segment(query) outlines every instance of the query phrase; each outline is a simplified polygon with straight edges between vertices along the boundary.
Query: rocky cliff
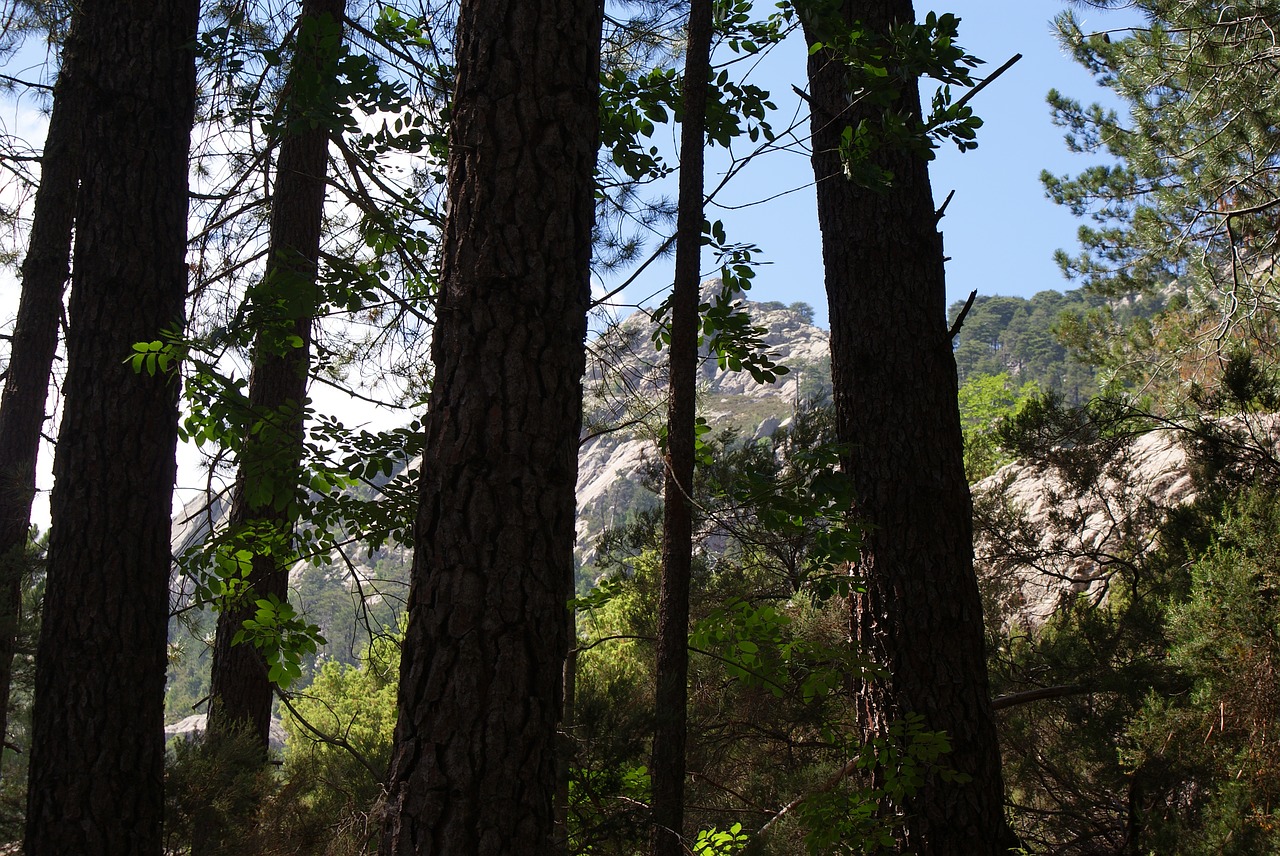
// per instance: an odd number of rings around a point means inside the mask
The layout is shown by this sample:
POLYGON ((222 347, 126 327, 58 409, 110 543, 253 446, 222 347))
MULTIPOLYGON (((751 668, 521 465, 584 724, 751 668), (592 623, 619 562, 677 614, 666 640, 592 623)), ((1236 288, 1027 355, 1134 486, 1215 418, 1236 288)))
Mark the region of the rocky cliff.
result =
MULTIPOLYGON (((665 416, 665 353, 656 350, 652 339, 657 324, 641 309, 590 339, 583 431, 579 457, 577 558, 580 566, 590 560, 596 540, 604 530, 659 502, 645 484, 645 472, 658 458, 656 438, 665 416)), ((826 394, 830 388, 828 334, 812 324, 812 310, 803 304, 753 303, 742 300, 756 325, 763 328, 762 341, 775 360, 790 370, 773 384, 757 384, 747 372, 724 371, 704 352, 700 375, 700 412, 717 431, 732 427, 747 437, 769 436, 788 420, 796 402, 826 394)), ((354 663, 368 633, 392 630, 407 593, 411 554, 407 546, 390 544, 372 553, 356 545, 334 553, 327 561, 299 563, 291 574, 292 597, 330 640, 323 655, 354 663)), ((206 647, 213 623, 207 614, 183 613, 187 627, 173 626, 173 657, 185 664, 170 677, 170 720, 190 715, 190 704, 205 696, 206 647)), ((175 519, 172 542, 175 556, 201 543, 226 520, 226 502, 191 501, 175 519)), ((192 592, 191 584, 174 578, 175 598, 179 607, 192 592)), ((718 279, 703 286, 707 294, 720 289, 718 279)))
POLYGON ((976 526, 975 558, 980 576, 992 599, 987 608, 996 607, 1009 623, 1031 628, 1040 626, 1067 598, 1082 596, 1097 604, 1107 597, 1111 580, 1120 568, 1156 546, 1157 532, 1169 509, 1194 500, 1195 493, 1185 450, 1177 434, 1169 429, 1145 434, 1118 445, 1086 472, 1039 462, 1013 462, 974 487, 976 526))
MULTIPOLYGON (((658 459, 657 438, 665 416, 667 379, 665 353, 656 351, 652 340, 656 327, 648 312, 640 310, 607 330, 591 342, 584 394, 584 427, 579 459, 577 556, 580 562, 590 561, 595 540, 604 529, 625 522, 628 515, 657 504, 657 497, 644 484, 643 472, 658 459)), ((812 324, 812 311, 805 304, 757 303, 741 300, 756 325, 764 329, 761 339, 774 360, 790 370, 773 384, 758 384, 747 371, 726 371, 703 349, 699 376, 699 412, 715 430, 734 429, 744 437, 757 439, 769 436, 788 420, 798 402, 826 396, 830 390, 829 333, 812 324)), ((720 289, 718 279, 704 284, 704 295, 720 289)))
POLYGON ((1280 468, 1280 415, 1254 415, 1160 428, 1133 436, 1097 440, 1087 448, 1049 450, 1044 461, 1012 463, 974 487, 976 559, 980 576, 988 594, 988 602, 1010 625, 1037 628, 1067 599, 1082 597, 1095 604, 1105 601, 1119 572, 1137 567, 1144 556, 1160 546, 1160 530, 1172 511, 1197 500, 1201 487, 1226 480, 1250 481, 1261 472, 1280 468), (1210 467, 1213 443, 1228 443, 1233 456, 1226 469, 1210 467))

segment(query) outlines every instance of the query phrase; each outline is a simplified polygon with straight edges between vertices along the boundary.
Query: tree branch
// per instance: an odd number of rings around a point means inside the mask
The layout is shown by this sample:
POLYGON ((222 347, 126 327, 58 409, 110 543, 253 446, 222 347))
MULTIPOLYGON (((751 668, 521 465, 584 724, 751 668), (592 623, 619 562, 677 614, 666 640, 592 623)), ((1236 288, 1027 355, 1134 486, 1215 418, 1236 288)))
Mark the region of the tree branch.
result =
POLYGON ((955 194, 955 190, 953 188, 948 194, 941 206, 935 211, 935 223, 940 221, 943 217, 948 206, 952 200, 955 194))
POLYGON ((961 311, 952 325, 948 333, 948 340, 953 342, 961 328, 964 320, 971 308, 976 298, 977 290, 972 290, 961 311))
POLYGON ((276 696, 299 724, 312 734, 317 741, 343 749, 367 771, 375 782, 381 783, 385 782, 384 772, 380 772, 363 754, 344 738, 327 734, 319 729, 298 713, 288 696, 277 687, 273 687, 276 696))
POLYGON ((797 797, 781 808, 752 836, 745 853, 753 855, 758 852, 771 828, 813 795, 829 792, 857 769, 860 758, 856 757, 850 759, 818 787, 797 797))
POLYGON ((4 74, 0 74, 0 81, 32 89, 36 89, 50 92, 54 92, 54 87, 51 85, 23 80, 19 78, 4 74))
POLYGON ((963 106, 989 84, 995 80, 1022 58, 1022 53, 1017 53, 1008 60, 991 74, 986 77, 976 86, 965 94, 954 106, 957 109, 963 106))
POLYGON ((993 711, 1000 711, 1016 706, 1040 700, 1060 698, 1084 694, 1091 692, 1091 688, 1081 685, 1059 685, 1028 690, 997 697, 991 701, 991 707, 993 711))

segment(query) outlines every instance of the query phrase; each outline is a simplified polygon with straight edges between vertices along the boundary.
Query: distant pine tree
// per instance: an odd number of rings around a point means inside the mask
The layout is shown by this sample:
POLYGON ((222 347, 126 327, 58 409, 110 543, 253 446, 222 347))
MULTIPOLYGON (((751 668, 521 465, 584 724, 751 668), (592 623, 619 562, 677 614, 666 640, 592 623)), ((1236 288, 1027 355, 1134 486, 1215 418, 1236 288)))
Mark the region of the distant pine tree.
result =
MULTIPOLYGON (((1063 332, 1091 312, 1101 311, 1108 301, 1078 291, 1060 292, 1045 289, 1030 298, 999 296, 979 296, 974 302, 953 342, 958 375, 961 384, 980 378, 1006 374, 1020 386, 1033 382, 1042 392, 1058 394, 1069 404, 1081 403, 1097 391, 1096 370, 1083 355, 1074 352, 1063 332)), ((950 306, 949 321, 952 325, 964 305, 961 301, 950 306)))

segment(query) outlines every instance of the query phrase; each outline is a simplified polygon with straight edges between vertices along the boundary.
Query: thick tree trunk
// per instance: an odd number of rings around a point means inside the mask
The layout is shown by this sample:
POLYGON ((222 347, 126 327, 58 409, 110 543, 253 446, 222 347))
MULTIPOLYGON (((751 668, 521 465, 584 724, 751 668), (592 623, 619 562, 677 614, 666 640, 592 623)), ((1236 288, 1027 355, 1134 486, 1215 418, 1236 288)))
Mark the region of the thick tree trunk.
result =
POLYGON ((5 736, 25 564, 32 503, 36 489, 36 466, 52 365, 56 350, 65 284, 69 274, 72 230, 76 201, 79 129, 85 120, 82 103, 75 97, 78 84, 76 35, 73 31, 65 42, 45 146, 41 158, 41 180, 35 196, 29 248, 22 265, 22 294, 10 345, 9 366, 0 405, 0 740, 5 736))
POLYGON ((142 0, 130 3, 85 3, 80 9, 77 74, 82 72, 86 102, 95 105, 84 120, 63 416, 55 459, 47 586, 37 666, 25 849, 26 854, 160 854, 162 845, 163 702, 170 566, 170 507, 175 471, 178 381, 175 371, 136 374, 125 362, 135 342, 159 339, 163 330, 182 325, 186 280, 187 160, 195 94, 194 55, 198 8, 196 0, 142 0))
POLYGON ((651 856, 681 856, 687 851, 683 842, 684 799, 686 763, 689 605, 692 559, 693 504, 691 500, 695 459, 695 431, 702 237, 706 92, 709 73, 712 14, 712 0, 691 0, 686 45, 674 288, 670 311, 669 387, 667 447, 665 458, 663 553, 656 652, 655 728, 651 761, 652 801, 651 856))
MULTIPOLYGON (((973 778, 964 785, 930 776, 921 790, 890 810, 901 813, 904 849, 921 854, 990 854, 1006 852, 1012 842, 1003 817, 1003 796, 995 729, 988 695, 981 606, 972 563, 970 498, 963 469, 955 367, 946 327, 943 253, 925 160, 905 150, 878 151, 875 163, 893 174, 888 190, 862 188, 845 179, 838 149, 841 131, 865 118, 874 128, 882 115, 873 104, 851 104, 846 69, 822 49, 809 59, 814 165, 830 313, 833 384, 840 440, 849 446, 844 466, 855 485, 856 515, 867 526, 861 567, 867 591, 854 597, 852 622, 859 646, 884 672, 883 678, 863 682, 857 687, 865 739, 887 736, 891 724, 910 714, 922 715, 926 729, 945 732, 953 748, 941 761, 973 778)), ((842 6, 846 22, 860 21, 871 34, 885 34, 891 23, 915 21, 910 0, 850 0, 842 6)), ((921 109, 915 80, 904 81, 896 110, 918 123, 921 109)), ((824 39, 808 27, 809 43, 824 39)))
MULTIPOLYGON (((264 280, 250 297, 255 321, 266 326, 257 333, 249 391, 253 416, 266 426, 245 436, 228 524, 233 532, 249 524, 271 526, 280 545, 292 542, 295 515, 291 510, 303 448, 302 402, 306 398, 313 317, 318 308, 317 271, 325 198, 329 129, 299 122, 295 133, 291 124, 281 140, 272 199, 268 260, 264 280), (246 488, 272 485, 274 489, 254 499, 246 488)), ((286 599, 290 549, 254 554, 249 593, 224 607, 218 617, 211 676, 209 735, 212 740, 246 730, 267 755, 273 690, 262 654, 249 644, 233 645, 231 640, 255 611, 254 600, 272 595, 286 599)), ((299 44, 283 97, 286 122, 308 110, 297 98, 299 75, 314 76, 324 62, 307 28, 309 21, 328 20, 341 26, 346 0, 304 0, 299 16, 299 44)))
POLYGON ((599 46, 603 6, 596 0, 463 0, 459 10, 456 53, 458 72, 450 138, 449 191, 440 298, 432 347, 434 378, 426 422, 426 445, 390 784, 383 854, 547 854, 555 851, 556 726, 561 714, 562 666, 569 634, 566 619, 575 525, 575 488, 593 215, 593 172, 597 150, 599 46))

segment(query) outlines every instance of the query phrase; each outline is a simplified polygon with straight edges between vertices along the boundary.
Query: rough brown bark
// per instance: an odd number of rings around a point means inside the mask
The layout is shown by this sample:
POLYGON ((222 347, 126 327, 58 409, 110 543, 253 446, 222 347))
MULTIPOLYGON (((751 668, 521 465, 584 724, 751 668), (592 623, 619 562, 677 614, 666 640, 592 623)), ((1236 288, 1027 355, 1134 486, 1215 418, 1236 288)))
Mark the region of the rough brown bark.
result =
POLYGON ((56 350, 65 286, 69 273, 72 229, 76 199, 78 131, 84 120, 83 105, 77 102, 76 37, 74 30, 65 41, 41 165, 41 179, 35 195, 29 248, 22 264, 22 294, 10 344, 9 364, 0 405, 0 740, 6 735, 13 661, 21 607, 21 586, 32 504, 36 489, 36 466, 52 365, 56 350))
MULTIPOLYGON (((1003 817, 1003 796, 995 729, 988 694, 981 606, 972 563, 971 503, 963 468, 955 366, 946 329, 943 252, 925 160, 907 151, 887 149, 876 154, 876 165, 893 172, 892 186, 886 190, 860 188, 844 178, 838 147, 841 131, 865 118, 874 127, 880 117, 874 104, 851 102, 846 70, 823 49, 809 57, 814 164, 830 312, 833 383, 839 438, 849 446, 843 467, 854 482, 857 517, 867 526, 860 570, 867 590, 854 598, 852 621, 859 646, 884 672, 883 678, 861 682, 857 688, 865 738, 885 737, 892 723, 909 714, 922 715, 927 729, 945 732, 953 749, 942 761, 973 779, 962 785, 931 776, 919 792, 891 810, 902 813, 903 851, 924 854, 990 854, 1007 852, 1012 841, 1003 817)), ((910 0, 848 0, 841 9, 846 22, 860 22, 873 34, 885 34, 891 23, 915 21, 910 0)), ((905 80, 896 110, 918 122, 921 112, 916 80, 905 80)), ((824 39, 807 21, 809 43, 824 39)))
POLYGON ((26 854, 157 854, 162 846, 163 699, 170 565, 170 507, 175 471, 178 381, 175 372, 136 373, 124 362, 134 342, 158 339, 162 330, 182 324, 186 276, 187 159, 195 93, 194 57, 198 4, 195 0, 138 0, 128 3, 83 3, 79 8, 79 57, 86 102, 95 105, 84 120, 63 414, 55 460, 45 605, 37 663, 25 850, 26 854))
POLYGON ((692 564, 693 504, 691 500, 695 459, 695 434, 703 209, 705 121, 712 24, 712 0, 691 0, 686 43, 674 286, 670 310, 669 389, 665 466, 662 565, 656 650, 655 727, 650 768, 652 787, 650 856, 684 856, 683 834, 687 728, 689 602, 692 564))
MULTIPOLYGON (((255 419, 262 419, 267 427, 247 435, 241 453, 229 520, 233 532, 249 524, 271 526, 285 543, 292 539, 293 516, 288 505, 250 499, 245 486, 270 482, 292 499, 303 452, 302 402, 306 398, 313 319, 318 306, 317 271, 325 198, 329 129, 300 121, 296 126, 287 124, 280 146, 271 205, 268 263, 263 282, 249 300, 254 303, 253 318, 266 326, 256 337, 248 397, 255 419), (302 343, 295 348, 285 339, 295 335, 302 343)), ((287 595, 289 554, 254 554, 248 594, 225 606, 218 617, 211 673, 209 737, 216 740, 233 732, 247 732, 266 756, 273 694, 264 658, 249 644, 232 645, 233 638, 255 611, 254 600, 272 595, 284 601, 287 595)), ((306 51, 315 46, 303 39, 295 56, 283 98, 286 123, 307 107, 293 99, 298 74, 313 74, 324 59, 306 51)), ((346 0, 304 0, 299 15, 299 30, 322 16, 342 24, 346 0)))
POLYGON ((426 420, 425 454, 401 677, 383 853, 473 856, 555 852, 556 724, 560 717, 575 509, 575 490, 593 215, 593 172, 597 150, 599 46, 603 7, 595 0, 463 0, 459 10, 456 57, 458 72, 450 133, 449 210, 444 234, 440 300, 432 347, 434 379, 426 420))

